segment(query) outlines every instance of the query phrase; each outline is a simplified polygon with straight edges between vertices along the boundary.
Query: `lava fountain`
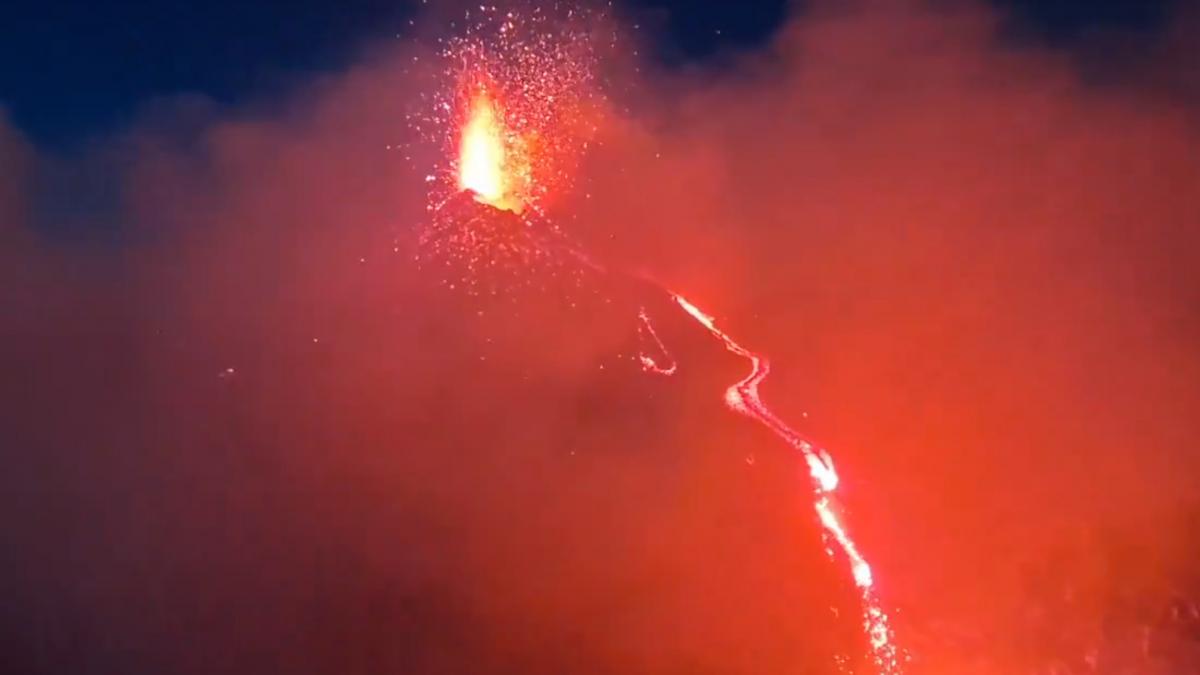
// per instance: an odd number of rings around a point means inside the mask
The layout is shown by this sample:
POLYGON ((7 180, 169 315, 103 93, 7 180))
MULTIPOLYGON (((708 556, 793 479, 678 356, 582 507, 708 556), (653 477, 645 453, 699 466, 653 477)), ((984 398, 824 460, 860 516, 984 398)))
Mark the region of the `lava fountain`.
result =
POLYGON ((510 159, 501 111, 498 104, 486 90, 481 90, 471 100, 468 117, 462 132, 459 150, 459 189, 473 192, 477 201, 504 210, 520 213, 524 205, 514 191, 514 176, 509 165, 510 159))

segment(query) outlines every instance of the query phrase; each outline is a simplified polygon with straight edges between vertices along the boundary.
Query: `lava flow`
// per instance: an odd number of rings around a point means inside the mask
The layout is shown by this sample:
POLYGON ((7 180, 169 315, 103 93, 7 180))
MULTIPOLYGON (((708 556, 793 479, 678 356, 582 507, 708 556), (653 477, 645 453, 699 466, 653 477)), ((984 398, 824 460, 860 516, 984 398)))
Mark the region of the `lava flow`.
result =
MULTIPOLYGON (((714 319, 681 295, 668 291, 673 299, 684 311, 724 344, 727 350, 750 361, 751 370, 748 376, 727 388, 724 399, 729 408, 758 422, 801 453, 808 467, 814 488, 814 505, 827 545, 832 538, 849 562, 852 575, 860 594, 863 612, 863 627, 870 643, 873 659, 881 675, 893 675, 902 671, 889 620, 874 593, 874 581, 871 568, 846 530, 837 512, 834 493, 839 481, 831 456, 806 440, 772 412, 762 401, 758 389, 759 385, 770 373, 770 365, 766 358, 743 347, 715 325, 714 319)), ((658 367, 651 357, 643 357, 643 364, 652 371, 667 374, 674 371, 674 364, 668 371, 658 367)))

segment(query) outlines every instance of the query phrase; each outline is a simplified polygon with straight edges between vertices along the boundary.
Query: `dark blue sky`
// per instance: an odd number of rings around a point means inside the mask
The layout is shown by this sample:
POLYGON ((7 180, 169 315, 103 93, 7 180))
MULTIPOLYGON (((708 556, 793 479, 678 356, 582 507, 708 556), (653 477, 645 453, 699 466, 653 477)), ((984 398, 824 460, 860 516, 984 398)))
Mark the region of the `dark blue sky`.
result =
MULTIPOLYGON (((18 126, 42 145, 67 147, 122 125, 146 98, 194 91, 227 103, 312 71, 339 67, 354 58, 355 49, 371 40, 385 38, 402 30, 418 3, 411 0, 261 0, 253 2, 185 2, 181 0, 17 0, 5 8, 0 36, 0 100, 18 126)), ((625 0, 625 9, 663 11, 668 18, 657 36, 663 58, 673 61, 701 59, 726 49, 754 45, 770 34, 784 16, 787 3, 780 0, 625 0)), ((1114 30, 1154 31, 1165 19, 1173 0, 992 0, 1012 12, 1021 34, 1064 44, 1096 31, 1114 30)))

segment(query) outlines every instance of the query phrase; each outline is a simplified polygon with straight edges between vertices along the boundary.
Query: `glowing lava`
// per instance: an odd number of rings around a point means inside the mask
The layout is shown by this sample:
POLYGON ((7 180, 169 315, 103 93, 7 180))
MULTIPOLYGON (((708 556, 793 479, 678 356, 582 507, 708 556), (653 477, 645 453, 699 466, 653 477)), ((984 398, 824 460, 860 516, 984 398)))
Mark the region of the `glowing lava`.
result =
POLYGON ((520 213, 523 206, 519 198, 514 195, 515 182, 508 150, 504 125, 498 105, 486 91, 481 91, 472 99, 468 119, 463 128, 459 154, 459 188, 473 192, 477 200, 500 209, 520 213))
POLYGON ((745 378, 729 387, 725 393, 725 402, 731 409, 760 423, 801 453, 808 467, 814 488, 814 505, 827 545, 832 541, 836 543, 849 563, 854 582, 859 591, 863 612, 863 627, 872 650, 872 657, 881 675, 894 675, 901 672, 901 665, 887 616, 874 593, 874 581, 870 565, 862 555, 839 517, 834 494, 839 481, 831 456, 806 440, 772 412, 761 400, 758 387, 770 372, 769 362, 762 356, 743 347, 716 326, 714 319, 681 295, 671 292, 671 297, 684 311, 724 344, 727 350, 750 361, 751 371, 745 378))
POLYGON ((480 200, 488 203, 500 200, 504 194, 503 168, 504 160, 504 145, 501 129, 493 103, 485 93, 480 93, 474 99, 467 124, 463 128, 460 150, 459 188, 473 190, 480 200))

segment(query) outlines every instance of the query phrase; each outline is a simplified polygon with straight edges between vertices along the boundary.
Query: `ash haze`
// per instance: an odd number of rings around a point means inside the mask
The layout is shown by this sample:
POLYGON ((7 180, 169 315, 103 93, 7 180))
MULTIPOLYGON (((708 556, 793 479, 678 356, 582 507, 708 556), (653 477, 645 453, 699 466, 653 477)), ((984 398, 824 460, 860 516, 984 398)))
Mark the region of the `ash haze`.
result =
MULTIPOLYGON (((431 158, 409 143, 404 114, 429 81, 427 49, 405 40, 366 48, 355 65, 238 107, 190 96, 152 102, 131 126, 70 153, 46 151, 0 119, 0 419, 3 624, 0 667, 18 673, 646 673, 832 673, 862 653, 852 584, 823 552, 800 459, 722 405, 721 393, 746 367, 649 290, 598 275, 567 295, 536 279, 514 297, 472 298, 446 288, 442 271, 412 264, 431 158), (632 362, 641 302, 680 365, 675 378, 645 376, 632 362)), ((987 5, 898 2, 816 3, 794 12, 768 44, 703 66, 669 70, 634 56, 635 30, 608 68, 614 104, 572 195, 555 205, 572 235, 609 268, 640 271, 702 303, 733 336, 774 360, 763 398, 837 456, 844 503, 916 674, 1179 673, 1200 670, 1196 570, 1200 417, 1200 137, 1194 40, 1199 15, 1182 4, 1154 40, 1102 40, 1103 49, 1058 50, 1011 37, 1009 18, 987 5)))

